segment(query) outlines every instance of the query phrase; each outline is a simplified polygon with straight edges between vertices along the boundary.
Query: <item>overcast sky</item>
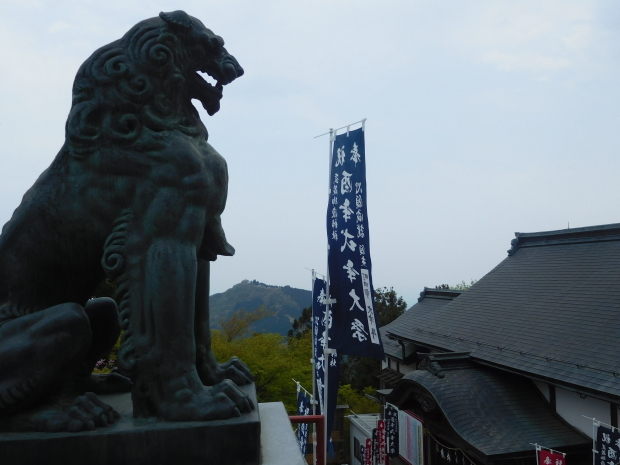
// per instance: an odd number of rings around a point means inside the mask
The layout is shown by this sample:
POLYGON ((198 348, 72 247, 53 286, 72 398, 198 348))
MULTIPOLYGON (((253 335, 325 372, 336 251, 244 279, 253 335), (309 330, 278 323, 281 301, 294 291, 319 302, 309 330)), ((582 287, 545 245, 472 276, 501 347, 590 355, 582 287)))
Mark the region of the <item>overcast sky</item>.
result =
POLYGON ((238 252, 233 258, 221 257, 212 267, 212 293, 221 292, 244 279, 310 289, 310 268, 325 273, 328 166, 328 139, 313 137, 365 117, 370 241, 375 287, 392 286, 412 305, 423 287, 479 279, 505 258, 514 232, 533 232, 620 222, 620 1, 596 1, 414 1, 317 0, 237 1, 53 1, 0 0, 0 224, 7 222, 24 193, 51 162, 63 143, 65 121, 70 108, 72 79, 81 63, 97 48, 121 37, 135 23, 164 11, 184 9, 225 39, 228 49, 244 67, 246 75, 225 88, 220 112, 211 118, 200 108, 212 145, 227 159, 230 173, 229 200, 222 220, 229 240, 238 252))

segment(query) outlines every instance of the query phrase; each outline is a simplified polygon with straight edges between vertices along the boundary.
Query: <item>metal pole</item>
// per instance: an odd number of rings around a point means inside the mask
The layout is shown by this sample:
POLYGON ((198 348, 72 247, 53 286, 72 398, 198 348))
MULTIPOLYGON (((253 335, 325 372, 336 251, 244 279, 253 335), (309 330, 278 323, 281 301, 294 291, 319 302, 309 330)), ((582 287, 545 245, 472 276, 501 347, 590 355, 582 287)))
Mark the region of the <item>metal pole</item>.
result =
POLYGON ((592 452, 593 461, 592 463, 594 464, 596 460, 596 453, 598 453, 596 446, 598 446, 598 444, 596 444, 596 432, 597 434, 596 427, 596 419, 592 417, 593 429, 593 433, 592 437, 593 441, 594 442, 592 443, 597 445, 593 447, 592 452))
MULTIPOLYGON (((329 348, 329 337, 328 339, 330 317, 329 315, 331 302, 329 284, 329 239, 328 241, 328 259, 326 275, 326 298, 325 317, 324 340, 324 379, 323 412, 324 424, 323 435, 324 433, 322 454, 323 456, 323 463, 327 464, 327 448, 328 434, 327 430, 328 390, 328 380, 329 358, 330 351, 329 348)), ((333 141, 335 140, 335 131, 330 127, 329 134, 329 155, 328 186, 329 190, 328 201, 331 197, 331 172, 332 150, 333 141)))
MULTIPOLYGON (((316 416, 316 378, 315 355, 315 347, 314 326, 315 322, 312 317, 311 339, 312 343, 311 366, 312 364, 312 414, 316 416)), ((312 423, 313 432, 312 436, 313 440, 313 459, 314 465, 317 463, 317 428, 316 423, 312 423)), ((316 275, 314 269, 312 271, 312 288, 311 296, 312 294, 311 309, 311 315, 313 314, 312 310, 314 305, 314 286, 316 275)))

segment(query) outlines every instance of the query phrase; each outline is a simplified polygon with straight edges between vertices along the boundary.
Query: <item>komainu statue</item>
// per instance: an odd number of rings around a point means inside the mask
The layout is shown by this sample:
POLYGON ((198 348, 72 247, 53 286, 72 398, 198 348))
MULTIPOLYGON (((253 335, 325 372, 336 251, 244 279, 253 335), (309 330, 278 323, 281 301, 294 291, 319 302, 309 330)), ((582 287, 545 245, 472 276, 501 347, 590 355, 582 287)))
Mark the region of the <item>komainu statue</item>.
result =
POLYGON ((111 382, 130 385, 135 416, 177 421, 225 419, 255 408, 238 385, 250 383, 253 377, 245 365, 235 358, 225 364, 217 364, 211 350, 208 295, 209 263, 219 255, 233 255, 234 249, 227 243, 220 219, 227 196, 227 165, 207 140, 207 131, 191 101, 196 98, 211 116, 219 110, 223 86, 244 74, 242 68, 224 47, 224 41, 196 19, 180 10, 139 22, 119 40, 97 50, 79 69, 73 85, 72 105, 66 125, 66 140, 56 157, 27 193, 0 235, 0 427, 6 430, 77 431, 103 426, 118 420, 118 414, 95 394, 111 382), (122 328, 124 332, 118 358, 120 370, 131 382, 119 375, 103 380, 92 377, 93 364, 111 349, 122 328), (106 276, 118 284, 117 304, 110 298, 90 299, 96 287, 106 276), (206 73, 218 82, 212 86, 198 73, 206 73))

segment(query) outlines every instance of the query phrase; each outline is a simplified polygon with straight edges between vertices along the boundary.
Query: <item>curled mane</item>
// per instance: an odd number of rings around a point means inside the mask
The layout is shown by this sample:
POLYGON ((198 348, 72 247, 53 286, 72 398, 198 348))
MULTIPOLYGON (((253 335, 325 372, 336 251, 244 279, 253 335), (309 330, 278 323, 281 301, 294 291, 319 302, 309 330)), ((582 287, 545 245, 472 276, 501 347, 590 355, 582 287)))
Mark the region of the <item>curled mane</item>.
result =
POLYGON ((83 157, 101 147, 129 147, 148 151, 164 137, 163 131, 177 130, 192 136, 207 136, 207 132, 189 98, 187 79, 187 55, 182 39, 170 30, 159 17, 139 22, 122 38, 95 51, 81 66, 74 81, 72 103, 65 130, 67 147, 74 156, 83 157))

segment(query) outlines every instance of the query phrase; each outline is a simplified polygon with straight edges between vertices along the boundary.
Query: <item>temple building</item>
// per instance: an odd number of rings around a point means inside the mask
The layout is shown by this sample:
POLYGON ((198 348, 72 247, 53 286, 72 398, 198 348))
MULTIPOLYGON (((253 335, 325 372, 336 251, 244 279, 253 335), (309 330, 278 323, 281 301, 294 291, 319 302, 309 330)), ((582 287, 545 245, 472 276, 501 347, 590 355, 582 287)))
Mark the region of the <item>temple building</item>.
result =
POLYGON ((390 463, 434 464, 507 464, 532 465, 536 463, 535 444, 564 453, 567 465, 592 463, 593 419, 617 428, 620 399, 620 301, 620 224, 599 226, 534 233, 517 233, 506 258, 467 291, 425 288, 416 304, 390 324, 381 328, 387 358, 380 373, 382 399, 413 425, 422 425, 418 430, 407 427, 416 438, 400 435, 400 456, 390 463))

